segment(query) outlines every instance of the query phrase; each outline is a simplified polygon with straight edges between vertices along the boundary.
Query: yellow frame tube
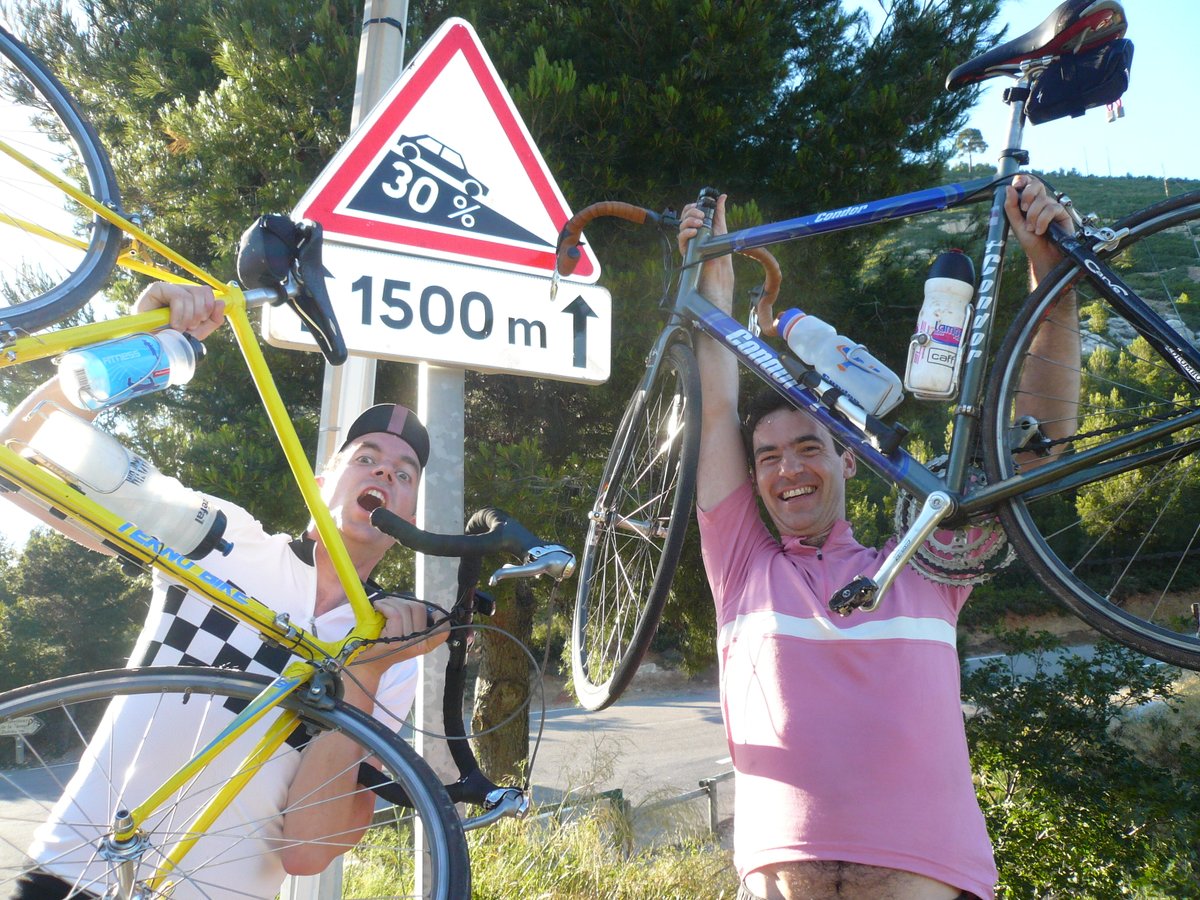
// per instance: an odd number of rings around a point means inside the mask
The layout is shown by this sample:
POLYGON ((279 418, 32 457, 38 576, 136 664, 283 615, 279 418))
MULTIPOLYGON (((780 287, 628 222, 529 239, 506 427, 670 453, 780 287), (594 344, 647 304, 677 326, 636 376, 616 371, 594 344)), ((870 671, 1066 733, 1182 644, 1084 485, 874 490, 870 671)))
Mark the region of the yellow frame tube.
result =
POLYGON ((59 177, 53 172, 41 166, 0 139, 0 150, 57 188, 70 196, 86 208, 112 224, 202 281, 219 290, 225 289, 222 283, 199 267, 150 235, 116 212, 108 208, 73 184, 59 177))
POLYGON ((300 714, 287 710, 276 719, 243 762, 241 766, 209 800, 186 827, 186 836, 171 848, 162 864, 148 882, 151 892, 157 894, 188 853, 200 838, 243 790, 259 768, 263 766, 286 739, 300 719, 300 714))
MULTIPOLYGON (((195 816, 185 831, 186 836, 172 847, 154 875, 147 882, 153 894, 157 894, 165 882, 198 840, 241 792, 260 767, 266 763, 292 731, 301 717, 293 711, 284 711, 245 759, 239 768, 195 816)), ((139 820, 135 810, 134 819, 139 820)))
MULTIPOLYGON (((114 834, 118 841, 126 840, 135 834, 138 824, 148 818, 165 800, 206 767, 212 759, 219 755, 269 712, 307 680, 307 674, 289 676, 285 674, 274 681, 261 693, 235 718, 231 724, 190 760, 181 767, 130 813, 131 826, 128 832, 114 834)), ((292 663, 284 671, 295 673, 306 667, 311 673, 312 663, 292 663)), ((252 755, 262 746, 260 741, 252 755)))
POLYGON ((341 536, 319 491, 313 471, 304 452, 249 321, 240 289, 234 287, 226 299, 226 317, 231 327, 299 488, 355 615, 356 625, 353 633, 361 637, 375 638, 381 631, 385 619, 370 604, 341 536), (365 625, 372 629, 369 634, 358 630, 365 625), (235 291, 238 297, 230 302, 235 291))

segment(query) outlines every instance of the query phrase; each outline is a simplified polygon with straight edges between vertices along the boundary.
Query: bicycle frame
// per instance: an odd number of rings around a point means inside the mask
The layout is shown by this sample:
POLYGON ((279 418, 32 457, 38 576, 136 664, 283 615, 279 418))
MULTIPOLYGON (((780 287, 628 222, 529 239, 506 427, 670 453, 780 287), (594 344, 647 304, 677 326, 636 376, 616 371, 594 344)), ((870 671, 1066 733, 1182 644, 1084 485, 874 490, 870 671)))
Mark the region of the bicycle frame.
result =
MULTIPOLYGON (((267 290, 244 292, 235 284, 226 285, 141 230, 135 224, 45 170, 0 139, 0 150, 133 238, 189 273, 198 282, 208 284, 225 304, 225 313, 286 459, 353 610, 356 625, 341 640, 323 641, 158 540, 5 446, 0 445, 0 487, 21 490, 98 535, 119 556, 140 566, 158 570, 303 659, 292 663, 207 746, 162 783, 159 789, 114 826, 113 842, 119 847, 135 840, 140 824, 234 741, 331 662, 347 663, 363 645, 379 636, 385 619, 371 606, 340 535, 322 498, 312 469, 281 398, 246 312, 275 296, 267 290)), ((3 335, 0 369, 58 355, 71 349, 168 325, 170 311, 163 309, 26 337, 3 335)), ((239 768, 237 774, 221 787, 183 832, 194 835, 175 843, 154 880, 158 887, 212 821, 232 802, 260 761, 278 748, 299 717, 289 712, 276 721, 239 768)), ((118 264, 163 280, 189 284, 189 280, 137 259, 132 249, 119 256, 118 264)), ((66 245, 79 245, 74 237, 37 230, 66 245)), ((324 692, 315 685, 314 700, 324 692)))
MULTIPOLYGON (((1059 455, 999 483, 966 489, 980 428, 981 405, 1009 228, 1004 206, 1007 182, 1028 158, 1022 147, 1024 100, 1012 99, 1009 138, 995 175, 821 212, 714 236, 707 224, 686 248, 679 286, 667 307, 672 319, 651 354, 643 390, 649 387, 666 347, 696 328, 732 353, 745 368, 814 417, 873 471, 913 496, 923 509, 878 574, 881 592, 938 523, 957 525, 1019 494, 1032 496, 1063 491, 1200 446, 1198 441, 1122 456, 1200 422, 1200 411, 1185 414, 1089 450, 1059 455), (703 298, 697 288, 701 264, 722 255, 959 206, 979 199, 991 189, 991 203, 983 262, 969 329, 965 329, 959 401, 953 411, 948 459, 944 474, 935 474, 897 445, 900 439, 884 440, 890 428, 841 398, 833 412, 822 399, 821 379, 786 353, 779 353, 759 339, 753 318, 746 328, 703 298)), ((1122 236, 1107 230, 1070 235, 1054 226, 1048 236, 1153 347, 1170 360, 1178 372, 1200 390, 1200 352, 1185 341, 1096 255, 1116 245, 1122 236)), ((1024 67, 1014 97, 1020 97, 1037 73, 1037 63, 1024 67)))

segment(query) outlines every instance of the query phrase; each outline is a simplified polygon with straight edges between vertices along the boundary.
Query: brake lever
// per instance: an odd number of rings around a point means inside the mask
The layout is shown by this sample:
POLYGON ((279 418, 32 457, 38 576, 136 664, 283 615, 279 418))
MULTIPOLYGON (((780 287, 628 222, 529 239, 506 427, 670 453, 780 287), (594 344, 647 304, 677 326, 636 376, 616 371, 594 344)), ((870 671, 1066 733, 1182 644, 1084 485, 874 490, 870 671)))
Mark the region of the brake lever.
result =
POLYGON ((576 557, 562 545, 545 545, 532 548, 527 554, 525 564, 506 564, 490 576, 489 585, 493 586, 503 580, 518 578, 549 576, 559 582, 571 576, 575 569, 576 557))

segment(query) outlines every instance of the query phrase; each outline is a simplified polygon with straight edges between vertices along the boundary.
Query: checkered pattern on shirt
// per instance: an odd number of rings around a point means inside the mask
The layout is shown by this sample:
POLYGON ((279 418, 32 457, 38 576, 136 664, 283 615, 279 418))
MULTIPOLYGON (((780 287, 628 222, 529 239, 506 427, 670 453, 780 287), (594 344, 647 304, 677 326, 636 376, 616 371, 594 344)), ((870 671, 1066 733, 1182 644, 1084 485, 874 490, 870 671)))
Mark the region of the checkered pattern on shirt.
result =
POLYGON ((130 663, 135 666, 151 666, 189 665, 228 668, 272 676, 280 674, 291 658, 291 652, 284 648, 265 644, 258 635, 209 603, 193 597, 182 587, 174 585, 166 590, 162 614, 152 639, 141 656, 130 663))
MULTIPOLYGON (((163 608, 154 636, 141 656, 131 660, 131 666, 209 666, 234 669, 271 676, 279 675, 293 656, 287 649, 266 644, 252 631, 209 603, 193 597, 182 587, 174 585, 166 589, 163 608)), ((234 716, 248 706, 248 701, 237 698, 226 698, 222 706, 234 716)), ((308 740, 303 729, 297 729, 286 741, 298 750, 308 740)))

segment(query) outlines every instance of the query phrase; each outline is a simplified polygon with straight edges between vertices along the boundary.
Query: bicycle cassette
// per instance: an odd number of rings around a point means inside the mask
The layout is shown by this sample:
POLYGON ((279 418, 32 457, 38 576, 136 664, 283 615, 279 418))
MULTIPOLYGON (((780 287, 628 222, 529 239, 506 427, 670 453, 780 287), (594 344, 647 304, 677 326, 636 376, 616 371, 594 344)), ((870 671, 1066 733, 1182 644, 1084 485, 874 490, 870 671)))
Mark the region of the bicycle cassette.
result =
MULTIPOLYGON (((912 563, 923 576, 934 582, 953 585, 977 585, 990 580, 999 570, 1011 563, 1015 555, 997 518, 989 516, 954 529, 937 529, 913 555, 912 563)), ((905 534, 921 508, 913 496, 901 490, 896 504, 894 520, 897 535, 905 534)), ((968 487, 981 487, 987 483, 984 471, 972 465, 967 472, 968 487)), ((939 475, 944 469, 949 457, 940 456, 927 465, 930 471, 939 475)))

